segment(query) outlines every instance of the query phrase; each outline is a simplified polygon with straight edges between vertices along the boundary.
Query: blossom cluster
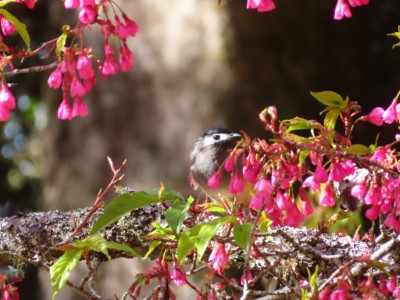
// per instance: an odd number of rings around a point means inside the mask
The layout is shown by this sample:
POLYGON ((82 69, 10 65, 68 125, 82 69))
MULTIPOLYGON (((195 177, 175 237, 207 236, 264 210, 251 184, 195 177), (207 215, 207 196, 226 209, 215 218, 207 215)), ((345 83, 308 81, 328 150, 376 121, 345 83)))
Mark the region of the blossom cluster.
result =
POLYGON ((172 266, 172 276, 169 267, 169 266, 167 261, 161 258, 157 258, 153 266, 147 270, 146 274, 141 274, 141 276, 137 276, 136 280, 131 286, 129 290, 130 295, 135 299, 140 295, 141 291, 141 284, 148 285, 151 279, 158 279, 158 286, 160 287, 164 285, 163 280, 165 278, 168 287, 168 291, 169 299, 177 299, 174 293, 169 287, 170 283, 173 281, 177 287, 182 286, 186 284, 187 280, 186 276, 186 272, 182 266, 178 262, 176 258, 174 258, 172 266))
POLYGON ((53 88, 57 89, 62 87, 63 95, 63 99, 58 110, 58 118, 62 120, 69 120, 75 117, 88 115, 88 109, 82 99, 83 96, 91 90, 95 83, 96 79, 92 65, 89 56, 89 49, 85 48, 78 52, 75 52, 71 49, 64 49, 63 60, 58 66, 50 75, 48 79, 48 85, 53 88), (69 100, 69 95, 74 98, 73 105, 71 108, 69 100))
MULTIPOLYGON (((374 282, 373 277, 369 274, 368 278, 361 282, 358 287, 359 292, 363 295, 363 299, 379 299, 382 295, 385 297, 391 297, 395 299, 400 299, 400 286, 397 286, 398 276, 393 276, 386 280, 382 277, 379 281, 379 286, 374 282)), ((326 288, 320 292, 319 297, 320 300, 343 299, 349 299, 353 298, 351 294, 351 287, 349 283, 344 280, 339 280, 337 284, 338 288, 339 289, 331 290, 331 288, 326 288)))
MULTIPOLYGON (((127 38, 135 36, 139 29, 138 25, 125 14, 121 12, 123 22, 116 14, 112 20, 106 13, 106 20, 99 17, 99 9, 107 10, 106 5, 112 5, 112 3, 107 1, 100 1, 97 6, 95 0, 65 0, 64 5, 66 9, 80 9, 79 16, 80 23, 77 27, 77 36, 81 35, 84 27, 93 24, 98 24, 101 28, 101 33, 105 39, 104 44, 105 61, 97 60, 98 69, 103 77, 116 74, 119 68, 125 73, 130 70, 134 61, 134 56, 127 44, 127 38), (115 58, 115 51, 110 42, 111 37, 116 37, 119 41, 119 66, 115 58)), ((63 99, 58 109, 58 118, 62 120, 70 120, 75 117, 88 115, 88 109, 82 98, 96 83, 96 78, 91 59, 93 55, 90 49, 75 45, 72 47, 65 46, 61 49, 62 53, 58 67, 51 73, 48 79, 48 85, 54 89, 62 88, 63 99), (74 98, 72 107, 69 100, 69 96, 74 98)))
POLYGON ((18 290, 13 284, 19 282, 23 279, 20 277, 15 277, 11 279, 8 279, 7 276, 0 273, 0 299, 9 300, 19 300, 20 296, 18 290))
MULTIPOLYGON (((71 29, 70 26, 63 26, 63 32, 59 38, 45 43, 34 51, 19 51, 7 46, 2 37, 18 32, 29 48, 28 32, 21 34, 21 30, 25 30, 15 18, 5 13, 0 15, 0 22, 1 30, 0 41, 3 51, 3 55, 0 59, 0 69, 7 67, 13 69, 13 59, 24 59, 26 54, 39 53, 46 48, 50 49, 49 54, 54 54, 57 65, 48 78, 48 85, 53 88, 62 90, 62 100, 58 109, 58 118, 62 120, 70 120, 75 117, 88 115, 88 109, 82 97, 89 92, 96 83, 96 74, 92 64, 92 59, 98 56, 92 50, 82 45, 84 29, 89 29, 93 26, 99 26, 104 40, 104 59, 97 58, 97 67, 101 76, 105 77, 116 74, 120 70, 125 73, 130 70, 134 62, 134 56, 127 44, 127 39, 136 35, 139 30, 138 25, 131 19, 112 1, 80 0, 63 0, 64 8, 70 10, 75 9, 79 10, 79 21, 75 27, 71 29), (66 43, 73 40, 71 44, 66 43)), ((15 99, 11 92, 4 76, 3 75, 0 93, 0 121, 7 121, 10 117, 10 111, 15 108, 15 99)), ((28 8, 33 9, 35 5, 35 0, 18 0, 17 3, 24 3, 28 8)), ((48 69, 55 65, 49 64, 48 69)))
MULTIPOLYGON (((270 106, 259 115, 267 130, 275 136, 270 140, 244 138, 237 147, 230 152, 223 165, 207 182, 210 187, 216 189, 220 186, 224 171, 232 174, 228 190, 234 195, 242 192, 247 184, 252 187, 252 199, 249 205, 250 218, 260 211, 272 221, 272 226, 299 226, 305 218, 313 213, 313 205, 309 199, 319 199, 319 205, 353 210, 363 205, 365 217, 372 221, 382 220, 381 228, 398 235, 400 231, 400 163, 397 152, 392 143, 384 146, 373 145, 369 147, 351 143, 351 130, 343 135, 314 120, 296 120, 278 122, 276 108, 270 106), (304 130, 308 126, 312 131, 311 137, 298 136, 292 132, 298 129, 304 130)), ((399 277, 391 275, 369 276, 356 284, 350 280, 346 280, 346 270, 340 280, 320 291, 319 299, 349 299, 360 293, 372 299, 377 296, 400 298, 399 277)), ((360 111, 360 107, 347 100, 342 100, 345 105, 341 107, 340 119, 346 121, 348 128, 352 128, 362 120, 380 126, 384 124, 400 123, 400 106, 397 96, 387 108, 376 107, 367 115, 356 118, 360 111)), ((208 259, 215 274, 222 274, 228 263, 228 254, 223 244, 216 243, 208 259)), ((371 261, 370 253, 366 253, 364 257, 359 258, 361 263, 371 261)), ((243 217, 240 209, 233 211, 238 219, 247 222, 243 217)), ((330 93, 324 93, 325 101, 330 93)), ((400 139, 396 134, 396 142, 400 139)))
MULTIPOLYGON (((352 12, 351 14, 350 6, 355 7, 368 4, 370 0, 337 0, 334 13, 334 20, 340 20, 345 17, 349 18, 352 17, 352 12)), ((275 3, 271 0, 247 0, 247 9, 255 9, 259 12, 266 12, 275 9, 275 3)))
POLYGON ((338 0, 335 8, 334 17, 335 20, 340 20, 344 18, 345 17, 349 18, 352 17, 352 12, 351 14, 350 6, 355 7, 369 4, 369 0, 347 0, 338 0))
MULTIPOLYGON (((356 162, 359 156, 341 151, 332 151, 333 147, 328 143, 334 143, 336 149, 346 149, 352 145, 350 139, 337 134, 337 141, 328 141, 325 130, 321 130, 312 140, 303 140, 304 144, 283 139, 277 142, 269 143, 265 140, 245 141, 242 146, 231 152, 224 163, 224 171, 221 167, 209 180, 207 185, 216 190, 221 182, 223 171, 231 173, 229 188, 231 194, 235 195, 243 191, 245 186, 251 184, 253 191, 253 197, 249 206, 255 209, 263 209, 275 225, 298 226, 303 222, 304 218, 313 212, 313 207, 309 198, 310 194, 319 196, 319 205, 333 207, 339 204, 346 209, 352 206, 356 208, 362 204, 366 206, 365 216, 372 221, 376 220, 380 215, 384 217, 384 224, 400 233, 400 179, 398 175, 400 164, 395 153, 390 144, 382 147, 375 146, 372 151, 367 150, 362 156, 362 164, 356 162), (347 204, 341 197, 341 186, 348 184, 350 196, 355 205, 347 204), (296 182, 300 183, 299 189, 292 189, 296 182)), ((368 121, 379 126, 383 124, 400 123, 400 105, 396 97, 387 109, 379 107, 372 110, 368 115, 360 117, 357 121, 368 121)), ((269 108, 270 120, 263 116, 262 120, 270 131, 278 136, 284 136, 287 129, 283 124, 276 125, 276 108, 269 108)), ((318 128, 324 128, 321 123, 318 128)))

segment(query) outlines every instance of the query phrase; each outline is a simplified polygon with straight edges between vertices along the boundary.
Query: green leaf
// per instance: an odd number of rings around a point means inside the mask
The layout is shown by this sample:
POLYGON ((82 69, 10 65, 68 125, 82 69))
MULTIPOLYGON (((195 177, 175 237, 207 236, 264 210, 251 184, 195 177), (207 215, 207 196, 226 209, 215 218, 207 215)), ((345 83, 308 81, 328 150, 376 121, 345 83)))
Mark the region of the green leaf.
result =
POLYGON ((311 151, 309 150, 301 150, 299 153, 299 161, 298 166, 301 166, 305 160, 309 155, 311 151))
POLYGON ((173 233, 171 228, 167 226, 168 227, 164 227, 159 224, 156 222, 152 222, 152 226, 154 227, 154 231, 146 236, 149 238, 166 238, 172 234, 173 233))
POLYGON ((305 289, 301 288, 301 293, 302 297, 301 295, 301 300, 310 300, 310 298, 308 294, 308 291, 305 289))
POLYGON ((50 267, 50 275, 53 293, 52 294, 52 299, 55 299, 56 294, 59 292, 66 283, 73 270, 74 270, 78 263, 84 250, 82 249, 72 249, 74 250, 69 250, 64 253, 57 261, 57 262, 50 267))
POLYGON ((111 258, 108 253, 107 246, 107 240, 103 237, 98 234, 94 234, 89 236, 83 240, 77 240, 75 244, 76 248, 81 249, 88 251, 92 251, 99 252, 103 253, 108 258, 106 259, 111 260, 111 258))
POLYGON ((400 38, 400 32, 398 31, 393 33, 389 33, 386 35, 390 36, 394 36, 398 38, 399 40, 400 38))
MULTIPOLYGON (((398 39, 400 39, 400 32, 396 32, 387 34, 389 36, 393 36, 397 38, 398 39)), ((397 43, 392 46, 392 49, 396 47, 400 46, 400 42, 397 43)))
POLYGON ((259 227, 261 232, 270 232, 271 230, 272 220, 269 219, 265 211, 263 211, 262 214, 262 218, 260 218, 259 223, 259 227))
POLYGON ((18 20, 15 16, 6 10, 0 8, 0 14, 1 14, 9 21, 15 26, 16 30, 19 34, 23 40, 29 50, 30 47, 30 37, 28 32, 26 29, 26 25, 18 20))
POLYGON ((318 295, 318 285, 317 280, 318 278, 319 266, 317 265, 313 274, 312 275, 309 269, 307 269, 309 281, 313 297, 314 295, 318 295))
POLYGON ((337 119, 340 113, 340 110, 338 109, 332 109, 330 110, 329 110, 324 119, 324 126, 328 128, 329 129, 334 129, 334 128, 336 124, 337 119))
POLYGON ((176 200, 182 197, 181 195, 173 192, 164 192, 161 198, 158 194, 158 192, 149 193, 141 191, 130 194, 126 194, 120 195, 113 199, 106 207, 103 213, 99 218, 93 228, 91 234, 95 233, 102 229, 108 225, 115 222, 121 218, 125 214, 133 210, 152 204, 162 201, 169 200, 176 200))
POLYGON ((149 247, 149 250, 148 251, 143 258, 144 259, 145 259, 158 247, 161 243, 161 241, 159 240, 156 240, 152 241, 149 247))
POLYGON ((59 59, 61 59, 61 55, 63 47, 64 47, 68 36, 66 32, 65 32, 61 34, 57 40, 56 45, 56 49, 55 51, 58 58, 59 59))
POLYGON ((286 132, 289 132, 297 130, 305 130, 309 129, 318 128, 319 127, 317 122, 313 120, 309 120, 298 117, 295 117, 295 118, 287 120, 282 121, 282 123, 286 126, 287 126, 286 132))
POLYGON ((182 232, 179 239, 177 249, 177 255, 178 261, 181 261, 196 248, 198 249, 198 255, 197 259, 200 260, 206 249, 209 242, 219 227, 224 224, 229 223, 235 222, 237 218, 230 216, 218 218, 211 221, 193 226, 193 227, 182 232))
POLYGON ((199 206, 207 206, 207 209, 206 207, 205 211, 214 213, 224 215, 226 215, 226 211, 222 205, 215 203, 206 203, 208 204, 203 204, 199 206))
POLYGON ((310 92, 312 96, 325 106, 336 108, 343 108, 347 105, 345 100, 342 97, 342 96, 335 92, 331 91, 323 91, 319 92, 310 92))
POLYGON ((371 152, 369 148, 366 146, 362 144, 354 144, 345 149, 345 150, 351 154, 358 155, 363 155, 367 154, 371 152))
POLYGON ((0 3, 0 7, 2 7, 8 4, 9 3, 16 2, 16 0, 1 0, 0 3))
POLYGON ((233 228, 233 236, 238 246, 244 249, 247 249, 249 243, 252 230, 253 226, 253 223, 249 222, 248 223, 240 224, 235 224, 233 228))
POLYGON ((370 266, 379 270, 383 273, 384 273, 388 276, 390 276, 389 272, 387 270, 387 264, 381 262, 376 260, 370 260, 369 263, 370 266))
POLYGON ((176 237, 180 236, 179 235, 180 229, 183 222, 189 210, 191 204, 193 203, 194 199, 191 197, 189 197, 186 202, 181 199, 177 199, 172 205, 166 212, 166 219, 169 225, 172 229, 176 237))
POLYGON ((118 243, 111 241, 107 241, 106 246, 109 249, 114 249, 126 252, 133 255, 133 256, 140 257, 141 257, 134 249, 126 245, 118 243))

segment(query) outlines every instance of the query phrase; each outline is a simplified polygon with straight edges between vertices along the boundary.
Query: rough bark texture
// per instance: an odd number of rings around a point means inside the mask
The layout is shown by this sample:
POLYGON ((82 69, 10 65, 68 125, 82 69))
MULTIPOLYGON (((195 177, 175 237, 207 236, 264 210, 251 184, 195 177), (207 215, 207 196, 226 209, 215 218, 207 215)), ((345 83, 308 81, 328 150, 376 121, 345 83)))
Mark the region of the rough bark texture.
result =
MULTIPOLYGON (((374 241, 355 241, 347 236, 339 236, 335 234, 322 233, 313 229, 284 227, 276 227, 271 232, 256 235, 255 244, 259 252, 259 256, 250 260, 252 274, 271 275, 279 280, 283 279, 287 282, 296 281, 300 278, 307 278, 307 270, 314 270, 315 266, 319 266, 318 278, 320 286, 330 282, 346 268, 351 270, 351 275, 363 279, 367 272, 383 272, 383 268, 391 274, 398 274, 400 270, 397 264, 400 259, 400 236, 393 233, 383 233, 374 241), (368 254, 379 268, 373 268, 365 262, 370 259, 361 259, 368 254)), ((0 218, 0 257, 4 261, 12 262, 17 266, 21 261, 45 268, 53 264, 63 252, 53 247, 70 236, 74 228, 73 224, 79 224, 88 212, 88 208, 65 212, 54 211, 33 213, 9 218, 0 218)), ((128 245, 143 254, 147 251, 150 241, 145 238, 152 230, 151 222, 155 221, 161 223, 165 223, 164 208, 160 205, 153 205, 135 210, 101 232, 105 239, 128 245)), ((245 253, 232 244, 232 237, 225 237, 225 242, 234 254, 229 265, 241 268, 245 259, 245 253)), ((132 258, 127 253, 116 251, 110 253, 113 258, 125 257, 132 258)), ((290 289, 287 285, 280 291, 290 294, 290 289)), ((83 238, 88 233, 85 229, 77 238, 83 238)), ((209 252, 206 252, 204 260, 208 261, 209 252)), ((93 218, 97 218, 101 210, 93 218)))

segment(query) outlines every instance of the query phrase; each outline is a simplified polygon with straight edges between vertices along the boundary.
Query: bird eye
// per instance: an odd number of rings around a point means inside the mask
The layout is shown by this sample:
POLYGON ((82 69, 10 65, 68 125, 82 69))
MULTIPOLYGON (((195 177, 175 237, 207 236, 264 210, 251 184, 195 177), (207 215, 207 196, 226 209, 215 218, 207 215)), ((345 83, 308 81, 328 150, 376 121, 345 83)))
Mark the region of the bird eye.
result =
POLYGON ((220 140, 220 135, 218 134, 214 134, 213 137, 214 140, 220 140))

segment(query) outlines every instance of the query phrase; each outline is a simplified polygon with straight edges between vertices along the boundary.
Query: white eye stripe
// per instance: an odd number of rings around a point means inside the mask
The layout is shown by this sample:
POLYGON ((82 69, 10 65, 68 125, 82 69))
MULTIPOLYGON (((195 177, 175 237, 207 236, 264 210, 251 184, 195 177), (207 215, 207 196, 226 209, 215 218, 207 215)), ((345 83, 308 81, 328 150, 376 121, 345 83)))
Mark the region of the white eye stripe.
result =
POLYGON ((204 139, 204 145, 210 145, 226 140, 230 138, 229 134, 221 133, 217 134, 215 134, 211 136, 206 136, 204 139))

